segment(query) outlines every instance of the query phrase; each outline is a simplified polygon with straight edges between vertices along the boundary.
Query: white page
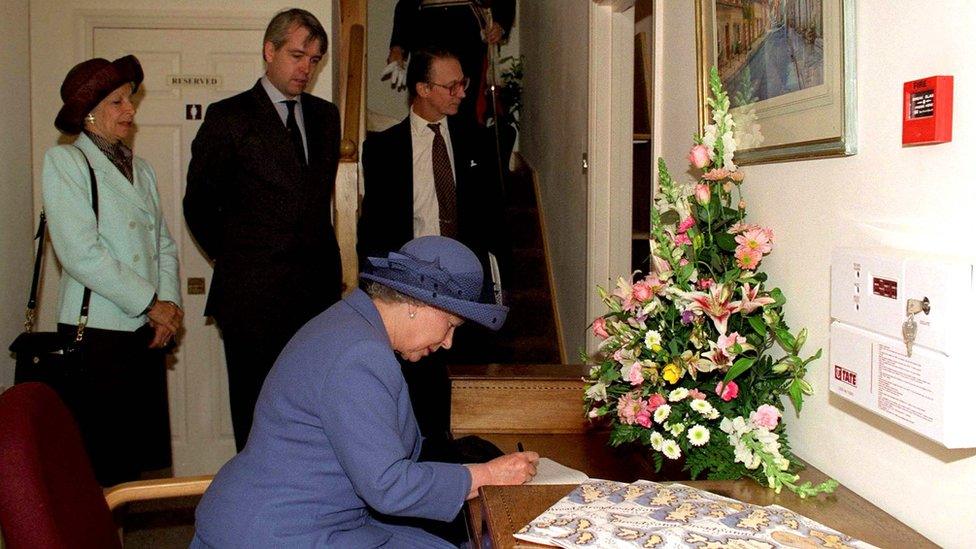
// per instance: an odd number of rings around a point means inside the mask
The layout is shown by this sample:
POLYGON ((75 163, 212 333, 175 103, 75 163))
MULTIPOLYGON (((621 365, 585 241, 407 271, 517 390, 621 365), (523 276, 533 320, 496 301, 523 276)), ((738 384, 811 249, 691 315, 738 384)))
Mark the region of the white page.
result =
POLYGON ((545 485, 546 484, 580 484, 589 478, 585 473, 571 468, 545 457, 540 457, 537 463, 537 472, 534 478, 525 484, 545 485))

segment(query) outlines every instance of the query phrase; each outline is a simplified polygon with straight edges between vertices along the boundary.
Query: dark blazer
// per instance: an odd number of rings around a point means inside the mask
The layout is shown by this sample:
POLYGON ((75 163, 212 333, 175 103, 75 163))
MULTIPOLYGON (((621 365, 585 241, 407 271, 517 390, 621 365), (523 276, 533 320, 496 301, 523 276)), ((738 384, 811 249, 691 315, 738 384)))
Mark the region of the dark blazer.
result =
MULTIPOLYGON (((413 158, 409 116, 400 123, 382 132, 368 136, 363 147, 364 192, 358 229, 357 249, 361 262, 368 256, 385 256, 386 252, 398 249, 413 237, 413 158)), ((508 240, 504 229, 502 196, 494 150, 486 130, 473 124, 467 124, 454 117, 449 117, 448 121, 456 178, 459 240, 471 248, 487 265, 487 252, 493 252, 503 266, 508 259, 508 240)))
POLYGON ((183 203, 186 222, 201 248, 214 262, 214 273, 205 313, 215 318, 222 330, 260 331, 265 325, 292 331, 339 299, 342 286, 339 250, 329 214, 338 163, 340 134, 338 109, 331 103, 305 93, 301 97, 309 159, 307 168, 301 164, 289 140, 287 131, 259 80, 252 89, 209 106, 203 123, 192 144, 192 153, 183 203))

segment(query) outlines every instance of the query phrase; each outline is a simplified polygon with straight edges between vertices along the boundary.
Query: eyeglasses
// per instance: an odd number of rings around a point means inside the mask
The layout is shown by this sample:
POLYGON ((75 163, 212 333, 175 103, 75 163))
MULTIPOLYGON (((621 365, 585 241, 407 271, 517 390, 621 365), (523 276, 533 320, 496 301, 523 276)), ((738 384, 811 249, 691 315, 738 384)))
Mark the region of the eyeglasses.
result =
POLYGON ((426 83, 431 86, 436 86, 444 88, 449 91, 451 96, 456 96, 463 91, 466 91, 470 83, 470 77, 463 77, 462 79, 445 84, 442 84, 431 82, 426 83))

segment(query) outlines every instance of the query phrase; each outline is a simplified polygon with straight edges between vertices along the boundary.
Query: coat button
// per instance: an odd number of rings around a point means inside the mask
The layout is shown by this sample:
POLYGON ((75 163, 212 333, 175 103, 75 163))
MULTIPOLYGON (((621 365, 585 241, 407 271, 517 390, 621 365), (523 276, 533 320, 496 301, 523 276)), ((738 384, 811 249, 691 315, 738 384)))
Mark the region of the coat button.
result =
POLYGON ((147 225, 147 230, 149 231, 153 231, 155 227, 154 226, 154 225, 150 223, 150 224, 147 225))
POLYGON ((133 262, 137 262, 140 260, 140 256, 139 254, 135 254, 133 257, 133 262))
POLYGON ((137 224, 134 220, 129 222, 129 228, 131 229, 135 229, 137 226, 137 224))

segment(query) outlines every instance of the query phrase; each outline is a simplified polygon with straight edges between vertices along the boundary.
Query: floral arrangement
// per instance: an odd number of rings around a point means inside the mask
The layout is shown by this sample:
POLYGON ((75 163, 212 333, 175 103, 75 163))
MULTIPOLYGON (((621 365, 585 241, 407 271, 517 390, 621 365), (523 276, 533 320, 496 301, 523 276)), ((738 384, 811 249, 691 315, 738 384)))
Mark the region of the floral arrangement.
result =
MULTIPOLYGON (((813 393, 804 376, 810 362, 821 357, 820 349, 806 359, 800 354, 808 334, 805 329, 793 334, 784 320, 784 295, 778 288, 766 289, 767 276, 758 270, 763 259, 773 250, 774 234, 770 229, 747 223, 741 188, 744 176, 734 163, 738 126, 729 111, 729 100, 713 67, 710 78, 712 121, 697 138, 687 158, 700 177, 696 185, 679 184, 670 176, 662 159, 659 163, 659 190, 651 215, 651 274, 630 281, 620 278, 614 290, 599 289, 609 312, 593 321, 592 330, 601 341, 597 362, 590 370, 584 399, 590 418, 605 418, 612 424, 610 444, 639 443, 650 447, 655 466, 659 471, 664 461, 684 459, 684 468, 695 479, 704 472, 710 480, 749 477, 779 492, 784 487, 803 497, 833 491, 838 484, 832 479, 818 485, 798 482, 799 463, 791 453, 783 423, 783 395, 789 398, 798 415, 805 396, 813 393)), ((756 126, 749 123, 750 140, 756 138, 756 126)))

